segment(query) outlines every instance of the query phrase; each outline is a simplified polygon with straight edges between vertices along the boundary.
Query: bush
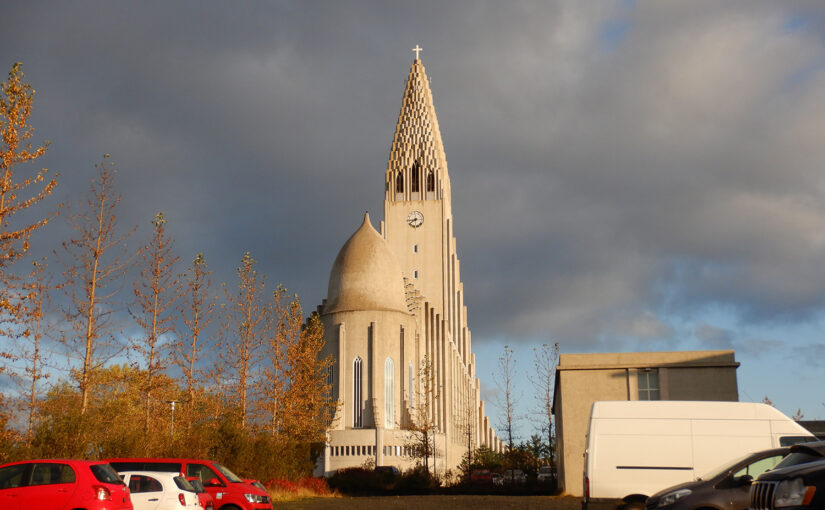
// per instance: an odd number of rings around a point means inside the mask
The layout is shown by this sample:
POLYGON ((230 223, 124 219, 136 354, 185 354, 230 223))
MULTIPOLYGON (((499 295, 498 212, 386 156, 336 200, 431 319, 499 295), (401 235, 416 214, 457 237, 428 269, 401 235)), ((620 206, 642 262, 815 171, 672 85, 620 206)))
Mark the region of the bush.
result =
POLYGON ((402 493, 424 493, 439 488, 439 481, 422 466, 417 466, 403 473, 395 485, 396 491, 402 493))
POLYGON ((390 488, 385 482, 383 474, 360 467, 354 467, 339 470, 328 480, 329 486, 333 489, 346 494, 359 494, 384 492, 390 488))

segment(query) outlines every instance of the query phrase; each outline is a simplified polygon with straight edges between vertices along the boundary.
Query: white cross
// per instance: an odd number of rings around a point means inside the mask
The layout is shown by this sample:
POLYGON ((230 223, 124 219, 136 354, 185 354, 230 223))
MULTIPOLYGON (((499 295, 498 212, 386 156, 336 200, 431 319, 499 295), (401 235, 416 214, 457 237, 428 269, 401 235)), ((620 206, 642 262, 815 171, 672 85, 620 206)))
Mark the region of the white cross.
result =
POLYGON ((417 46, 411 50, 416 53, 416 60, 419 60, 419 54, 422 49, 419 45, 415 45, 417 46))

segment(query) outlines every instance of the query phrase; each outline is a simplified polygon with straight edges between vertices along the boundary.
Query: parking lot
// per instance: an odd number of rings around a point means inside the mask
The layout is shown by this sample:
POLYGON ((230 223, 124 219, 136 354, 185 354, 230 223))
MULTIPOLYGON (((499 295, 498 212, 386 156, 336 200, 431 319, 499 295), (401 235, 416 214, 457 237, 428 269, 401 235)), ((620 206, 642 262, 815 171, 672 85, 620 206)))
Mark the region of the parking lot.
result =
POLYGON ((549 496, 459 495, 451 496, 400 496, 315 498, 276 504, 277 509, 300 510, 331 510, 348 509, 369 510, 405 510, 434 509, 465 510, 477 510, 487 508, 505 509, 581 510, 581 498, 549 496))

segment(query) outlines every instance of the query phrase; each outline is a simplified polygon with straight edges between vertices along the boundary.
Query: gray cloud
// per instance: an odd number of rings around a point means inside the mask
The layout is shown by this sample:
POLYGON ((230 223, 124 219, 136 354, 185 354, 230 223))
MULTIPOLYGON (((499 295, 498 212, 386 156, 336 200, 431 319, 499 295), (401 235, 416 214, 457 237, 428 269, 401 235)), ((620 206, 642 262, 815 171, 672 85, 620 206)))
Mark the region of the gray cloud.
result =
MULTIPOLYGON (((38 135, 54 142, 43 164, 62 173, 58 200, 73 202, 85 191, 101 153, 110 152, 119 169, 118 185, 124 196, 121 225, 141 225, 143 236, 155 211, 164 210, 184 261, 204 251, 217 281, 229 281, 243 251, 251 251, 268 277, 300 293, 309 309, 322 299, 332 259, 367 209, 380 218, 384 170, 413 45, 420 43, 433 88, 453 184, 456 230, 474 341, 509 336, 514 340, 553 337, 574 351, 622 342, 678 341, 672 317, 687 321, 711 307, 722 306, 743 322, 812 321, 825 307, 825 188, 820 169, 825 156, 825 44, 825 10, 815 2, 790 5, 759 2, 696 6, 692 3, 463 2, 399 4, 361 2, 230 4, 216 2, 116 4, 92 2, 53 5, 28 2, 5 7, 0 42, 7 66, 19 59, 38 93, 34 120, 38 135)), ((697 324, 696 336, 708 345, 725 343, 697 324)), ((44 246, 66 234, 56 224, 40 242, 44 246)))

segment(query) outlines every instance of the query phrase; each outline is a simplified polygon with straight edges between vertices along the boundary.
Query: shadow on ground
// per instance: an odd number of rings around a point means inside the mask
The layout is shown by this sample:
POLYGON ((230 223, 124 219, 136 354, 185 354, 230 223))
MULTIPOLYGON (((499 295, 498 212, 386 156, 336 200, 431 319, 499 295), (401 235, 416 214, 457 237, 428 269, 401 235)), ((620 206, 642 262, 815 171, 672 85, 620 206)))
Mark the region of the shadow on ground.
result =
POLYGON ((331 510, 346 509, 369 510, 402 510, 435 509, 458 510, 483 510, 489 508, 501 509, 548 510, 581 510, 581 498, 554 496, 473 495, 435 495, 433 496, 389 496, 314 498, 284 503, 276 503, 275 507, 279 510, 331 510))

